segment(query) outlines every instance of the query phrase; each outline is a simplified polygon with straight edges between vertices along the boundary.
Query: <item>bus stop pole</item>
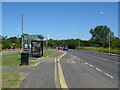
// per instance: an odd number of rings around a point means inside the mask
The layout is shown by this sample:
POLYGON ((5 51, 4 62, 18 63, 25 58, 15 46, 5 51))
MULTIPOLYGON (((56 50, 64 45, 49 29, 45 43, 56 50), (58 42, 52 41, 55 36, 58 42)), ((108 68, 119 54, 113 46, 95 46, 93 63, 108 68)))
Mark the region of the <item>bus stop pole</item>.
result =
POLYGON ((48 46, 48 39, 47 38, 48 38, 46 34, 46 56, 47 56, 47 52, 48 46))

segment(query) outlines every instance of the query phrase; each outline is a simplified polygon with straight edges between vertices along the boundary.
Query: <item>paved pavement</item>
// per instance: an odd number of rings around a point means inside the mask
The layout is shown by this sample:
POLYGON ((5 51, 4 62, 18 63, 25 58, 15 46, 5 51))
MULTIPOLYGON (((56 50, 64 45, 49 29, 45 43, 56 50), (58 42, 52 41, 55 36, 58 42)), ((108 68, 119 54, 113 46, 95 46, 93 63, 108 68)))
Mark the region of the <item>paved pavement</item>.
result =
POLYGON ((4 72, 9 71, 24 72, 29 73, 28 75, 21 84, 20 87, 21 88, 116 88, 118 87, 117 83, 117 79, 118 79, 116 75, 117 75, 116 68, 114 65, 117 65, 113 62, 116 61, 112 59, 116 58, 117 60, 117 57, 110 57, 104 58, 107 56, 102 56, 98 54, 90 54, 93 52, 90 52, 82 50, 69 50, 67 51, 62 51, 56 54, 49 57, 39 59, 36 61, 40 61, 40 63, 38 66, 30 67, 3 67, 3 69, 2 69, 4 72), (105 61, 101 60, 103 58, 107 59, 111 62, 115 64, 112 65, 108 63, 106 65, 105 61), (113 78, 109 75, 115 75, 113 78), (109 70, 109 69, 113 69, 114 70, 109 70), (102 72, 100 71, 101 69, 102 71, 102 72), (96 57, 93 57, 94 56, 96 57))

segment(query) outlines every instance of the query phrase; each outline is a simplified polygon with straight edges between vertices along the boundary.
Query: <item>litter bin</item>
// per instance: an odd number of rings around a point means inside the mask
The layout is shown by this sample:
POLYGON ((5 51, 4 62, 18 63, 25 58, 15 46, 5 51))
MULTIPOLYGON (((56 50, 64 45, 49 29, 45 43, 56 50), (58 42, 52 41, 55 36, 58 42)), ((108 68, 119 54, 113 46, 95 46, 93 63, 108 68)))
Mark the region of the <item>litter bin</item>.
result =
POLYGON ((24 65, 28 65, 29 63, 29 53, 21 53, 21 62, 20 66, 24 65))

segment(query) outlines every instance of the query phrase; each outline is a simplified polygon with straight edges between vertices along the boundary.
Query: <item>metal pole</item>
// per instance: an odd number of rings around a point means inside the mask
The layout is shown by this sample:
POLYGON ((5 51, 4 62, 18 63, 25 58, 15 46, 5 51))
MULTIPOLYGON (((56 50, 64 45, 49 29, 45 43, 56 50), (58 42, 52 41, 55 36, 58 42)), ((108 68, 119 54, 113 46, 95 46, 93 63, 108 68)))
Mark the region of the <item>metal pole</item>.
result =
POLYGON ((24 30, 23 25, 23 14, 21 15, 22 19, 22 40, 21 51, 23 54, 24 50, 24 38, 23 33, 24 35, 23 30, 24 30))
POLYGON ((47 37, 47 33, 46 36, 46 57, 47 55, 47 43, 48 45, 47 37))
MULTIPOLYGON (((110 55, 111 48, 110 37, 110 29, 109 31, 109 53, 110 55)), ((108 23, 109 21, 109 28, 110 26, 110 22, 111 16, 109 12, 109 16, 108 19, 109 17, 108 23)))
POLYGON ((46 36, 46 51, 48 48, 48 40, 46 36))
MULTIPOLYGON (((111 50, 111 49, 110 36, 110 29, 109 32, 109 38, 108 36, 109 40, 109 55, 111 50)), ((111 15, 112 14, 108 13, 108 23, 110 28, 110 24, 111 20, 110 21, 111 17, 111 15)), ((103 12, 99 12, 102 14, 103 14, 103 12)))

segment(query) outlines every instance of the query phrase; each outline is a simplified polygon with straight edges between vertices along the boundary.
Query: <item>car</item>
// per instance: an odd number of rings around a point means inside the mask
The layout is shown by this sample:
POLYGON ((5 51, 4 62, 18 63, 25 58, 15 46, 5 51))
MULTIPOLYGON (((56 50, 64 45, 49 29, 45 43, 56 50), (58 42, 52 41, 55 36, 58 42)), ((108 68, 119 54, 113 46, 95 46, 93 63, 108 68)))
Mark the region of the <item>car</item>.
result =
POLYGON ((62 50, 64 48, 62 47, 58 47, 59 50, 62 50))
POLYGON ((63 50, 68 50, 68 48, 69 47, 65 46, 64 45, 63 50))

